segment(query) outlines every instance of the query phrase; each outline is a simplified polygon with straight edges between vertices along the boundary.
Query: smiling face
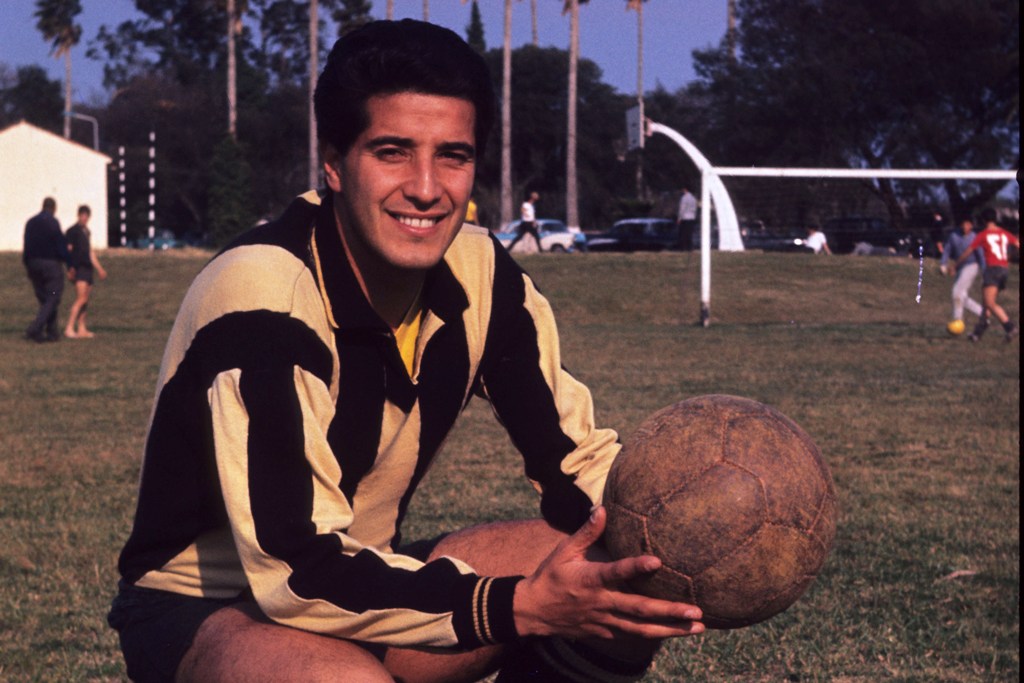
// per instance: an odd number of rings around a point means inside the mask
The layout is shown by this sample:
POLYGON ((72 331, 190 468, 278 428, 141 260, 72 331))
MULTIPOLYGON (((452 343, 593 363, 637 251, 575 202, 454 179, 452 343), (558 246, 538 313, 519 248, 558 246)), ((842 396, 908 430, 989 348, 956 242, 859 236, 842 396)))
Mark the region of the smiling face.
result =
POLYGON ((366 288, 408 278, 410 274, 421 274, 441 260, 461 226, 472 190, 475 168, 474 126, 475 110, 470 101, 451 97, 404 92, 370 97, 366 104, 369 124, 344 156, 328 144, 324 150, 325 174, 328 186, 334 191, 335 212, 349 259, 366 288))

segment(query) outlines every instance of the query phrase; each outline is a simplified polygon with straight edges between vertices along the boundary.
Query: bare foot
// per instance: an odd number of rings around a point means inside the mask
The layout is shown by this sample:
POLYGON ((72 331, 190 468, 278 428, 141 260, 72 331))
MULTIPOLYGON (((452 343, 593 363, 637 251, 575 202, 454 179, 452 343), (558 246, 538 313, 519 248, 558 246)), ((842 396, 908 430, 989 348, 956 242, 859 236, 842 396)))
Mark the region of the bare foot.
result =
POLYGON ((78 331, 77 338, 94 338, 95 334, 88 330, 78 331))
POLYGON ((75 339, 80 337, 80 335, 75 333, 73 330, 65 330, 64 332, 64 336, 71 339, 75 339))

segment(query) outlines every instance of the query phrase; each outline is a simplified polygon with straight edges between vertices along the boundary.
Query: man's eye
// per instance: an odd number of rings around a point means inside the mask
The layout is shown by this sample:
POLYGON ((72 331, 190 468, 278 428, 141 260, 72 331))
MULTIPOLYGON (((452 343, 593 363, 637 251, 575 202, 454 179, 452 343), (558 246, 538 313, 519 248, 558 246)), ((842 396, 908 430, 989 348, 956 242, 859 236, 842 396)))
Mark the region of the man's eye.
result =
POLYGON ((406 156, 405 151, 399 148, 381 148, 376 151, 375 154, 377 158, 386 161, 397 161, 402 159, 406 156))
POLYGON ((440 157, 445 160, 460 164, 472 163, 473 157, 469 154, 463 152, 453 151, 451 152, 444 152, 440 154, 440 157))

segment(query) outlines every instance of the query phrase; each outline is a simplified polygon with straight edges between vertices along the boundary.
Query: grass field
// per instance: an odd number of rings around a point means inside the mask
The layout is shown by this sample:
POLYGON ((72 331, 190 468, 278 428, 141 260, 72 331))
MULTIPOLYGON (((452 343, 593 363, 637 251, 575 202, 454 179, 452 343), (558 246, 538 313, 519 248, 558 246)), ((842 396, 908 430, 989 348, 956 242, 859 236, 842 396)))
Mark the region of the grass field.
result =
MULTIPOLYGON (((762 625, 673 642, 663 650, 646 681, 1016 681, 1019 677, 1019 343, 1005 344, 997 327, 977 345, 946 335, 950 283, 931 261, 925 267, 921 304, 915 303, 919 267, 916 260, 747 253, 714 255, 712 326, 698 327, 699 258, 679 254, 532 256, 521 259, 551 300, 560 323, 565 362, 595 393, 599 421, 627 435, 649 412, 685 397, 730 392, 772 404, 801 424, 815 438, 833 471, 841 507, 836 545, 822 575, 791 610, 762 625)), ((182 294, 207 257, 202 253, 149 254, 109 252, 101 257, 111 276, 95 288, 91 317, 96 339, 35 346, 20 337, 36 306, 17 254, 0 254, 0 681, 90 681, 123 680, 123 665, 104 616, 115 585, 115 558, 130 528, 141 449, 163 345, 182 294)), ((474 403, 417 496, 406 531, 409 538, 492 518, 533 516, 537 506, 508 441, 483 403, 474 403)), ((1019 319, 1019 270, 1014 266, 1003 301, 1014 319, 1019 319)), ((72 298, 66 291, 62 321, 72 298)))

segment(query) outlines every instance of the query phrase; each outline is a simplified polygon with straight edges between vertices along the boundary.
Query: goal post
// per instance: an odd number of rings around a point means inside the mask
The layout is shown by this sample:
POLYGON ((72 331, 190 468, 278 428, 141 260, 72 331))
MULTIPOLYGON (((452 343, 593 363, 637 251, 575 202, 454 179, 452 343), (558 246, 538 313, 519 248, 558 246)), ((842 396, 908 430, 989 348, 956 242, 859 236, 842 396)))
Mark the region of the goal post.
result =
MULTIPOLYGON (((982 181, 1015 180, 1019 174, 1017 170, 929 169, 883 169, 768 167, 715 167, 695 145, 674 129, 644 117, 640 107, 633 107, 626 114, 627 145, 631 149, 642 148, 644 139, 655 134, 664 135, 676 143, 695 165, 701 174, 701 214, 700 218, 701 254, 701 281, 700 324, 705 327, 710 326, 712 222, 712 209, 715 215, 719 251, 744 251, 742 219, 757 221, 758 217, 736 213, 734 199, 723 178, 817 179, 823 182, 857 179, 879 181, 982 181)), ((832 198, 824 192, 810 192, 805 186, 804 193, 824 195, 805 198, 799 202, 798 213, 807 205, 816 204, 837 208, 841 203, 823 201, 832 198)), ((899 201, 894 192, 889 202, 899 201)))
MULTIPOLYGON (((823 213, 829 209, 841 212, 858 203, 847 200, 846 209, 839 209, 842 203, 838 198, 837 186, 844 180, 897 181, 905 187, 914 182, 920 183, 922 189, 928 183, 951 180, 964 181, 1014 181, 1019 173, 1015 170, 942 169, 873 169, 785 167, 719 167, 710 165, 702 169, 703 185, 712 187, 721 184, 730 196, 730 210, 737 214, 741 224, 758 223, 759 213, 748 204, 749 190, 742 192, 722 179, 763 178, 776 185, 784 179, 800 179, 821 181, 819 190, 808 194, 821 196, 804 197, 799 200, 790 198, 790 204, 801 203, 801 209, 806 209, 811 213, 823 213)), ((711 265, 710 252, 705 253, 702 242, 702 262, 700 322, 705 327, 710 324, 710 275, 711 265)), ((704 206, 702 210, 702 238, 705 230, 710 230, 710 207, 704 206)), ((881 205, 881 200, 875 197, 874 202, 881 205)), ((779 198, 775 198, 775 205, 780 203, 779 198)), ((871 194, 863 191, 861 195, 871 194)))

